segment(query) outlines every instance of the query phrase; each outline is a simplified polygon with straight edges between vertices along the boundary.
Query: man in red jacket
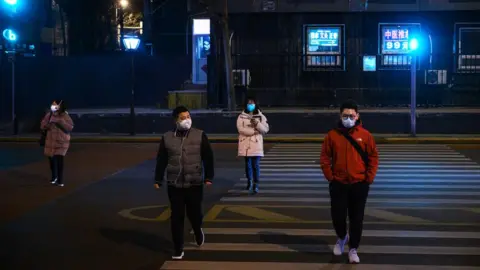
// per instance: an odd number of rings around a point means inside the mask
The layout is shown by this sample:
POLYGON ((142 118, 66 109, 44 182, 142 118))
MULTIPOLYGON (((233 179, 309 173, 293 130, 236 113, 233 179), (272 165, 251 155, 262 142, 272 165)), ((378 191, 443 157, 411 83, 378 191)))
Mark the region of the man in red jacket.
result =
POLYGON ((338 239, 333 251, 335 255, 339 256, 343 254, 345 244, 349 242, 349 263, 359 263, 360 261, 357 251, 361 239, 365 207, 370 186, 373 182, 378 168, 378 154, 373 136, 362 126, 358 111, 358 107, 354 101, 347 101, 340 107, 340 119, 338 127, 328 132, 324 140, 320 160, 321 167, 325 177, 329 182, 329 187, 331 202, 331 214, 333 223, 338 239), (348 214, 350 225, 348 235, 346 219, 348 214))

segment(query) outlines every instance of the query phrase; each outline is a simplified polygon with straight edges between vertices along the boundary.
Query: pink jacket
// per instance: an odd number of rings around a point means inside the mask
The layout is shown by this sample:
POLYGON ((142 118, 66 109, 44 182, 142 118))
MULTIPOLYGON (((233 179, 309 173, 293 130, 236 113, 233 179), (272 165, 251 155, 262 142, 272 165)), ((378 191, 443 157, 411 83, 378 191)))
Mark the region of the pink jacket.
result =
POLYGON ((249 157, 264 156, 263 143, 263 136, 269 132, 269 126, 266 118, 260 111, 258 115, 252 115, 242 112, 237 119, 237 129, 239 133, 238 156, 249 157), (258 118, 259 122, 257 126, 253 127, 250 122, 252 118, 258 118))
POLYGON ((52 157, 56 155, 65 156, 69 148, 70 144, 70 133, 73 129, 74 125, 72 120, 66 111, 65 113, 58 115, 52 115, 49 122, 50 113, 46 114, 41 122, 41 130, 47 130, 46 142, 45 143, 44 154, 49 157, 52 157), (57 123, 65 130, 62 130, 53 123, 57 123))

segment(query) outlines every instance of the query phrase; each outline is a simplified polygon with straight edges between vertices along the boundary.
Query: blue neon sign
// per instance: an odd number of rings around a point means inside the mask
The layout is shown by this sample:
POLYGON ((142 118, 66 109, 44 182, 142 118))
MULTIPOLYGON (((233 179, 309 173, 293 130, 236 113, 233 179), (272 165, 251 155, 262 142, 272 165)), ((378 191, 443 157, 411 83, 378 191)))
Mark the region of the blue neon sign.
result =
POLYGON ((317 52, 318 53, 324 53, 333 52, 340 53, 340 37, 341 31, 340 27, 308 27, 307 30, 307 48, 308 52, 313 53, 317 52))
POLYGON ((18 39, 16 32, 11 29, 5 29, 3 32, 3 37, 7 40, 11 42, 13 42, 17 41, 17 37, 18 39))
POLYGON ((382 42, 381 44, 382 54, 407 54, 417 49, 418 45, 418 41, 413 37, 414 30, 411 25, 401 25, 397 26, 384 26, 381 31, 381 38, 382 42))

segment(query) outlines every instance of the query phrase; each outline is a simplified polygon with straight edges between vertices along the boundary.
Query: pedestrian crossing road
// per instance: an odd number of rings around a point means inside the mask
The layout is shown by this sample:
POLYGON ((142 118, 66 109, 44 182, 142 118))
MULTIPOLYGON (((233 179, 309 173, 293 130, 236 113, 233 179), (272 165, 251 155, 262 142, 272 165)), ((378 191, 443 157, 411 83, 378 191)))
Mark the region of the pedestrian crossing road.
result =
POLYGON ((320 144, 277 144, 262 158, 260 194, 250 196, 245 189, 247 180, 243 178, 215 206, 206 213, 204 230, 207 242, 200 249, 190 245, 186 247, 184 261, 166 261, 161 269, 234 270, 258 270, 262 269, 289 270, 337 269, 382 270, 396 269, 409 270, 467 270, 480 269, 480 165, 445 145, 379 145, 380 165, 376 179, 371 188, 366 211, 364 231, 359 253, 361 264, 353 267, 345 265, 348 261, 347 254, 338 257, 331 255, 336 239, 330 220, 328 186, 318 163, 321 148, 320 144))

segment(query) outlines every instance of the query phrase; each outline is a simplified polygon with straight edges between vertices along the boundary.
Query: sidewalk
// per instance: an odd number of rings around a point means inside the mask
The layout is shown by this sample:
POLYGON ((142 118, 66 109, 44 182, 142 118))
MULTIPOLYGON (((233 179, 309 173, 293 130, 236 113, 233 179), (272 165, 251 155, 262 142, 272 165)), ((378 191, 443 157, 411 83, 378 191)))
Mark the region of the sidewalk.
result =
MULTIPOLYGON (((401 144, 410 143, 430 143, 453 144, 480 144, 480 135, 448 134, 423 134, 412 137, 406 134, 373 134, 377 143, 401 144)), ((72 142, 91 143, 159 143, 162 134, 140 134, 133 136, 122 134, 103 134, 81 133, 74 133, 72 136, 72 142)), ((269 134, 264 137, 264 141, 270 143, 319 143, 323 142, 325 134, 269 134)), ((40 134, 23 134, 15 136, 0 135, 0 142, 38 142, 40 134)), ((238 140, 238 134, 207 134, 211 142, 218 143, 236 143, 238 140)))

